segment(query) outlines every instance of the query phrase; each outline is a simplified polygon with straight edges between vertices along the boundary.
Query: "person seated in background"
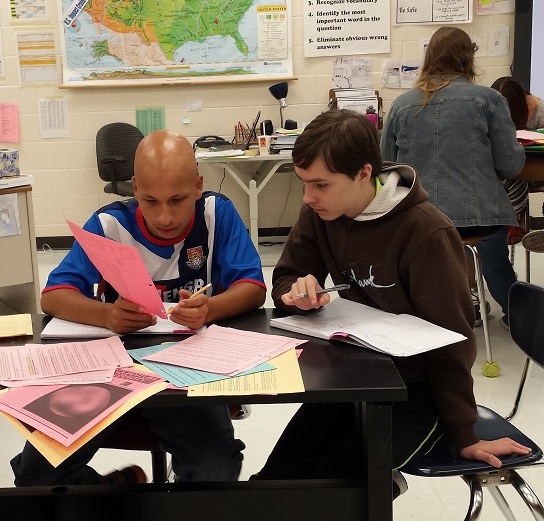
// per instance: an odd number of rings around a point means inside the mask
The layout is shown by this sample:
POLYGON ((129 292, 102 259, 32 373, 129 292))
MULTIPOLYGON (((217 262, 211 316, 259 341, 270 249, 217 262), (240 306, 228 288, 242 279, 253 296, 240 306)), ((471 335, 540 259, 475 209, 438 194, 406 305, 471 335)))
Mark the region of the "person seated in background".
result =
MULTIPOLYGON (((517 225, 516 214, 501 181, 514 177, 522 170, 525 160, 524 148, 517 141, 515 128, 505 98, 489 87, 474 84, 475 74, 474 52, 478 49, 465 31, 456 27, 440 27, 431 37, 415 88, 397 97, 393 102, 384 126, 381 138, 381 152, 384 159, 411 164, 415 168, 429 197, 429 201, 452 220, 462 238, 483 236, 477 247, 480 255, 483 273, 489 291, 502 310, 501 326, 508 328, 508 291, 517 279, 509 258, 507 238, 508 227, 517 225)), ((480 313, 487 312, 475 293, 474 303, 480 313)))
POLYGON ((491 87, 501 93, 507 100, 514 123, 517 129, 524 129, 535 130, 544 128, 544 101, 537 96, 530 93, 519 81, 512 77, 501 77, 494 81, 491 87))
MULTIPOLYGON (((490 86, 502 94, 507 100, 511 116, 517 130, 535 130, 544 128, 544 100, 530 93, 519 81, 512 77, 500 77, 490 86)), ((521 180, 506 180, 504 184, 518 217, 518 226, 510 227, 508 237, 508 244, 516 244, 523 240, 526 233, 523 217, 529 203, 529 191, 531 187, 541 190, 544 186, 544 182, 529 182, 521 180)), ((544 241, 544 232, 538 231, 524 240, 528 245, 528 249, 532 251, 544 251, 543 245, 544 241)))
MULTIPOLYGON (((408 388, 408 401, 395 403, 392 410, 392 434, 393 468, 400 469, 412 458, 424 453, 437 443, 448 443, 465 458, 484 461, 496 467, 501 467, 500 456, 515 453, 526 454, 530 450, 507 438, 489 441, 479 440, 472 429, 477 417, 471 370, 476 354, 476 342, 473 329, 475 315, 467 277, 465 255, 461 238, 451 221, 429 202, 414 168, 400 164, 382 164, 376 130, 364 115, 343 109, 324 112, 313 120, 297 139, 292 154, 296 174, 304 184, 303 206, 273 272, 272 296, 276 307, 289 314, 312 314, 330 302, 329 294, 316 294, 330 274, 333 284, 350 283, 350 288, 339 293, 339 298, 344 298, 396 314, 410 314, 465 335, 466 340, 418 355, 393 359, 408 388)), ((358 467, 357 453, 358 433, 356 414, 353 404, 303 404, 288 424, 261 470, 250 479, 356 478, 358 467)), ((407 489, 406 481, 397 470, 393 476, 393 498, 407 489)))
MULTIPOLYGON (((260 258, 239 215, 231 201, 221 194, 203 191, 203 179, 198 170, 191 144, 181 134, 160 130, 145 136, 137 148, 134 165, 134 199, 115 202, 97 210, 84 226, 87 231, 137 247, 163 301, 176 303, 170 316, 174 322, 196 329, 211 322, 241 314, 260 307, 264 303, 266 292, 260 258), (212 282, 211 294, 202 294, 189 299, 190 294, 212 282)), ((243 441, 236 439, 227 406, 144 408, 143 416, 159 439, 162 450, 172 454, 173 471, 180 481, 237 480, 241 469, 243 441)), ((156 324, 156 317, 143 312, 138 304, 123 299, 105 281, 76 241, 62 262, 51 272, 41 297, 42 310, 47 314, 71 321, 105 327, 118 334, 125 334, 156 324), (94 296, 95 284, 105 289, 100 296, 94 296)), ((87 465, 108 434, 107 430, 95 437, 55 469, 29 442, 11 462, 16 486, 146 482, 143 469, 134 466, 103 476, 87 465)))

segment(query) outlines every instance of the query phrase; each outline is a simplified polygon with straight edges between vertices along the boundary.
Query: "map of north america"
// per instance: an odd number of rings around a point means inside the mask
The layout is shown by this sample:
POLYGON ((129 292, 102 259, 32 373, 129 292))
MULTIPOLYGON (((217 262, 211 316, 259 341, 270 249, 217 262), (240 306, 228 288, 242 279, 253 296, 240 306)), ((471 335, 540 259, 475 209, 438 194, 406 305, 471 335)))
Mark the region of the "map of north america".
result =
MULTIPOLYGON (((240 31, 244 18, 246 24, 256 22, 247 16, 256 0, 139 0, 89 0, 80 15, 67 31, 66 44, 71 47, 72 55, 77 62, 68 65, 91 67, 107 57, 115 58, 120 64, 130 67, 225 61, 239 61, 239 56, 230 56, 232 49, 227 52, 226 40, 231 41, 240 55, 248 57, 251 51, 240 31)), ((70 0, 63 2, 63 8, 68 9, 70 0)))

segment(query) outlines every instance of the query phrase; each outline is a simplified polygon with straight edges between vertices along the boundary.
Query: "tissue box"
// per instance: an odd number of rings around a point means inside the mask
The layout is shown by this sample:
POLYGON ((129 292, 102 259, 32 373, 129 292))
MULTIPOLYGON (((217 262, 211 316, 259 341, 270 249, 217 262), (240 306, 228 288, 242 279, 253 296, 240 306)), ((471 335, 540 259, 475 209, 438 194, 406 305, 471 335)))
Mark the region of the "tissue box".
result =
POLYGON ((0 178, 5 177, 11 177, 20 175, 19 164, 19 152, 16 150, 4 149, 0 149, 0 178))

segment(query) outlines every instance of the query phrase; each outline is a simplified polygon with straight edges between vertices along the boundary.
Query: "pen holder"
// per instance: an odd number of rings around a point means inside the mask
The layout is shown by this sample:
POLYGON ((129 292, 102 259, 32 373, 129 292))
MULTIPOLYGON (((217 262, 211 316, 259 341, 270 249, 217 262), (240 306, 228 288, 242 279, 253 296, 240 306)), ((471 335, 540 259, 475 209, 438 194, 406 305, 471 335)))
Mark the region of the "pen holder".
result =
POLYGON ((19 153, 17 150, 5 149, 0 149, 0 177, 12 177, 20 175, 19 164, 19 153))
MULTIPOLYGON (((235 127, 234 142, 235 144, 244 145, 246 144, 248 139, 250 130, 236 125, 235 127)), ((250 144, 258 144, 258 137, 256 139, 252 139, 250 144)), ((256 129, 256 134, 259 135, 259 131, 256 129)))

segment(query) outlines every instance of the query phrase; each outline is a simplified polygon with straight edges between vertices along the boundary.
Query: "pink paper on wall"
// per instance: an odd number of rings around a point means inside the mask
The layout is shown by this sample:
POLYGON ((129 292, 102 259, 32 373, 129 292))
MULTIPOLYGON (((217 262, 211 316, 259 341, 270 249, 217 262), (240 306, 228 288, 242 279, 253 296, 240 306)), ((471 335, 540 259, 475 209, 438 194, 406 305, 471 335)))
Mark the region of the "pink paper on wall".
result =
POLYGON ((0 142, 7 143, 19 143, 19 111, 18 104, 14 103, 0 103, 0 142))
POLYGON ((141 305, 146 313, 156 315, 162 318, 167 318, 163 303, 139 253, 137 248, 111 240, 87 231, 67 220, 73 234, 93 264, 103 276, 125 300, 141 305))

